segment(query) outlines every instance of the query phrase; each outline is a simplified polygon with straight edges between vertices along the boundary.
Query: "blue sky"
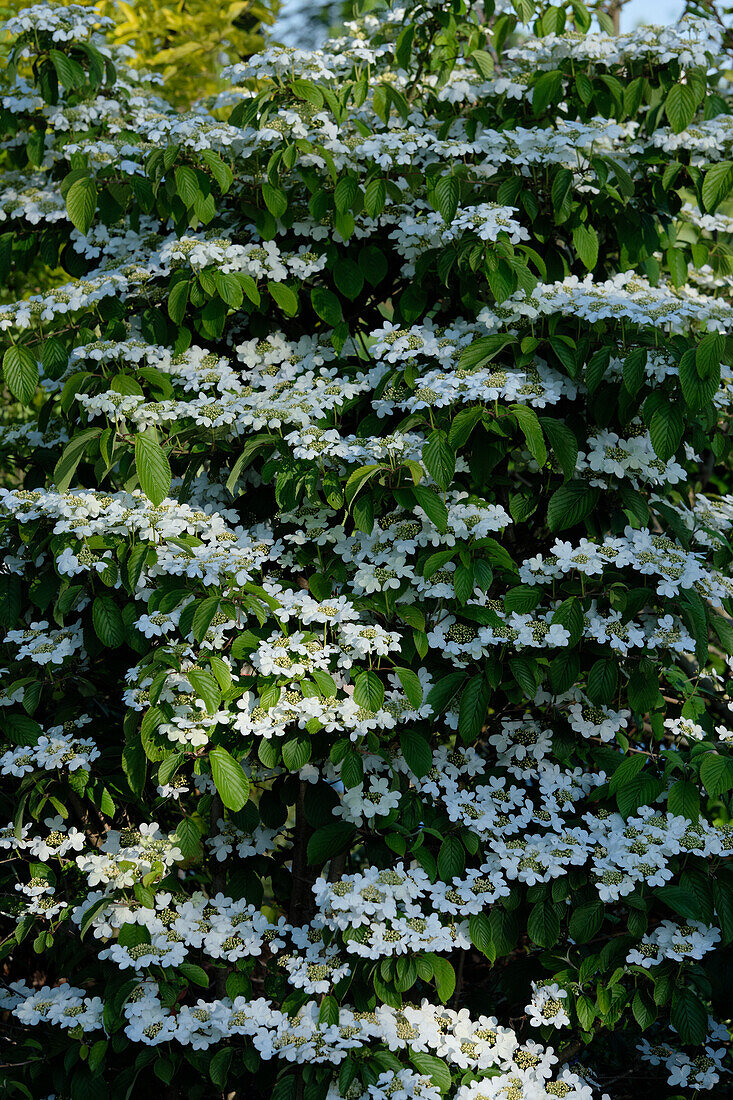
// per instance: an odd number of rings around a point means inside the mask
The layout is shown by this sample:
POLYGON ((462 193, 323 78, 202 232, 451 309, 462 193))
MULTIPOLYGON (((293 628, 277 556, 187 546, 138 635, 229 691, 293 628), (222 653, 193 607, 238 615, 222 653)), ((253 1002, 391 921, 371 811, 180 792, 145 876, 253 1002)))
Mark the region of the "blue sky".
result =
POLYGON ((641 22, 648 23, 670 23, 676 20, 682 14, 683 4, 678 0, 632 0, 622 9, 621 22, 621 31, 628 31, 641 22))

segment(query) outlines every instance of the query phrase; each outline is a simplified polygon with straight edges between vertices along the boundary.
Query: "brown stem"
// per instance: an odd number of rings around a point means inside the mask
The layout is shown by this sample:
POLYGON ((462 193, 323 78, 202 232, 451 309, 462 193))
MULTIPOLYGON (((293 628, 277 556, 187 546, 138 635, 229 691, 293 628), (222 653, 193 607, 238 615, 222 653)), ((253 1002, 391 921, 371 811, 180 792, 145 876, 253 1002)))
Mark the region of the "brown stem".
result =
POLYGON ((347 850, 331 858, 329 870, 328 881, 333 882, 337 881, 345 874, 347 855, 347 850))

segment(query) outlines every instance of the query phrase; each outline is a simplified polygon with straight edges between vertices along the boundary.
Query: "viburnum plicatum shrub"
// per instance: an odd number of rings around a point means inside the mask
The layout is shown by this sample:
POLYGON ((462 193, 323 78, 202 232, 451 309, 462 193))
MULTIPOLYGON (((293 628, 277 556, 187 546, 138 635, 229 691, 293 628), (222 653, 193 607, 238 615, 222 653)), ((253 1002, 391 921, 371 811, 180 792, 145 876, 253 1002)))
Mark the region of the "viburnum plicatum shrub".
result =
POLYGON ((104 44, 89 8, 36 5, 4 24, 14 41, 4 90, 0 262, 10 285, 41 258, 44 289, 0 307, 6 398, 2 428, 3 814, 3 1078, 6 1095, 31 1098, 248 1097, 288 1100, 594 1100, 725 1091, 733 932, 731 704, 733 504, 729 489, 731 356, 733 125, 716 24, 691 20, 618 37, 594 33, 582 3, 536 10, 531 0, 506 10, 424 0, 409 7, 375 6, 320 53, 274 47, 226 70, 227 91, 186 114, 170 108, 104 44))

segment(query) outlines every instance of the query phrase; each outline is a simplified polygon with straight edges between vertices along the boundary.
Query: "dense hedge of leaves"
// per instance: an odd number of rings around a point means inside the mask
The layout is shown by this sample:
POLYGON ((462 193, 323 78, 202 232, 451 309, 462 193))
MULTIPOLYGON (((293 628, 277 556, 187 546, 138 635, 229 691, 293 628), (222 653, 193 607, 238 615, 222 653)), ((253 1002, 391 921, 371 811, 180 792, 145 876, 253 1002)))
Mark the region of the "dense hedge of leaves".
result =
POLYGON ((12 1098, 273 1097, 277 1100, 524 1100, 683 1096, 725 1088, 733 932, 731 700, 733 500, 727 493, 730 457, 733 128, 717 24, 694 19, 618 37, 596 29, 583 3, 476 8, 462 0, 375 5, 319 53, 273 47, 225 70, 226 91, 187 114, 170 107, 104 42, 105 23, 86 7, 36 5, 5 23, 15 46, 4 78, 0 266, 11 288, 43 265, 43 290, 0 305, 5 400, 0 431, 3 643, 2 734, 3 1090, 12 1098))

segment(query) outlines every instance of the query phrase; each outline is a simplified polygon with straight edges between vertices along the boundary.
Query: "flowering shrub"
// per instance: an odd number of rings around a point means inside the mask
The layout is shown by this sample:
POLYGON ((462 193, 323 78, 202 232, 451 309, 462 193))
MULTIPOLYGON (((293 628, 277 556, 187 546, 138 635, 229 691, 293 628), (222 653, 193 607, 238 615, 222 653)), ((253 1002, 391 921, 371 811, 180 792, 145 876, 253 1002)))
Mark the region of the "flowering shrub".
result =
POLYGON ((53 276, 46 291, 0 306, 6 403, 2 428, 3 814, 5 1080, 9 1096, 95 1098, 256 1096, 288 1100, 587 1100, 725 1089, 733 917, 731 704, 733 501, 726 493, 730 456, 732 218, 719 208, 733 189, 733 133, 715 24, 692 20, 618 37, 592 33, 584 5, 475 10, 463 0, 379 6, 320 53, 273 47, 225 71, 229 86, 210 107, 181 115, 157 97, 106 46, 89 8, 36 5, 5 24, 15 40, 4 98, 1 263, 6 276, 41 258, 53 276), (520 16, 535 33, 511 39, 520 16))

